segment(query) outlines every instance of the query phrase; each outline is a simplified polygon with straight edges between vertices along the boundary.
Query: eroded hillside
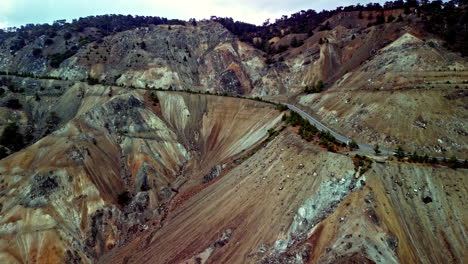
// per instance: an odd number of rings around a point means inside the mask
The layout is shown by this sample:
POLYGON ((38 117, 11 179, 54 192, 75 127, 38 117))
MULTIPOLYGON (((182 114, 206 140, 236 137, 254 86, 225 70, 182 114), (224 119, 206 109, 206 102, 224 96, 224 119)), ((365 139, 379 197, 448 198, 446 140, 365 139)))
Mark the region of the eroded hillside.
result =
MULTIPOLYGON (((24 92, 6 90, 2 103, 11 98, 24 98, 28 105, 39 105, 36 98, 64 92, 76 82, 85 81, 123 87, 200 91, 268 97, 274 100, 287 100, 303 107, 327 125, 350 138, 395 149, 399 145, 410 151, 440 156, 466 158, 466 118, 467 60, 458 53, 448 50, 444 41, 425 30, 423 19, 414 11, 406 14, 403 9, 392 9, 382 13, 386 21, 393 17, 392 21, 375 25, 375 19, 380 13, 375 11, 357 12, 342 12, 332 16, 324 22, 328 27, 312 28, 310 34, 291 34, 285 29, 282 36, 258 41, 268 42, 272 49, 287 48, 270 55, 239 39, 224 27, 213 21, 200 22, 195 25, 188 23, 181 25, 152 25, 124 31, 91 41, 99 36, 99 31, 89 28, 65 41, 65 32, 58 32, 50 45, 46 45, 47 36, 37 39, 14 52, 8 50, 14 38, 8 39, 0 47, 0 71, 16 74, 26 74, 40 78, 59 78, 38 86, 50 87, 43 91, 28 84, 32 81, 17 81, 24 92), (66 54, 73 46, 78 48, 58 65, 51 65, 55 54, 66 54), (308 95, 303 93, 306 88, 314 87, 319 80, 324 82, 323 92, 308 95), (42 56, 31 55, 36 48, 42 49, 42 56), (292 46, 293 39, 302 43, 292 46), (56 91, 50 83, 64 83, 55 85, 56 91)), ((44 113, 39 126, 35 131, 35 139, 46 132, 44 113)), ((31 131, 31 124, 27 129, 25 124, 39 119, 29 117, 29 122, 22 118, 25 130, 31 131)), ((1 115, 12 116, 12 110, 4 108, 1 115)), ((62 125, 74 115, 62 117, 62 125)))
MULTIPOLYGON (((466 107, 467 103, 466 90, 468 86, 467 60, 456 53, 447 50, 443 41, 425 31, 415 15, 406 15, 402 21, 367 27, 361 25, 369 19, 357 19, 358 12, 348 12, 329 18, 331 30, 320 31, 304 41, 302 46, 277 55, 285 60, 274 64, 275 70, 282 64, 282 77, 289 82, 288 91, 297 93, 289 97, 289 102, 300 106, 335 130, 359 141, 382 145, 394 149, 400 144, 410 151, 448 157, 455 155, 464 159, 468 150, 466 142, 466 107), (313 87, 322 79, 326 87, 322 92, 309 94, 302 93, 306 86, 313 87)), ((287 100, 288 96, 280 95, 269 97, 275 100, 287 100)))
POLYGON ((446 262, 461 263, 467 258, 465 249, 467 242, 465 222, 467 218, 466 208, 466 170, 462 171, 424 166, 386 163, 373 163, 370 170, 361 175, 355 171, 352 160, 346 156, 328 152, 304 142, 288 129, 246 161, 228 172, 223 177, 194 196, 179 208, 169 214, 167 224, 157 231, 149 230, 121 249, 114 250, 102 259, 101 263, 117 262, 122 260, 126 263, 352 263, 442 263, 446 262))
POLYGON ((83 81, 90 79, 98 82, 122 86, 133 86, 139 88, 154 88, 179 90, 183 89, 206 90, 239 94, 250 93, 259 70, 265 66, 260 52, 247 44, 239 41, 227 30, 218 23, 206 22, 196 26, 188 25, 175 25, 171 26, 163 25, 145 27, 124 31, 87 44, 80 40, 92 38, 99 34, 91 28, 85 32, 73 37, 65 45, 63 31, 53 38, 54 45, 46 45, 46 36, 26 45, 15 53, 10 53, 8 44, 10 40, 5 41, 0 50, 0 70, 14 72, 27 73, 42 76, 51 76, 66 80, 83 81), (59 64, 51 66, 51 61, 54 54, 66 54, 73 46, 75 49, 71 56, 59 64), (42 49, 43 56, 32 56, 33 50, 38 48, 42 49))
POLYGON ((93 262, 113 247, 124 242, 143 229, 147 229, 149 220, 155 223, 164 219, 167 213, 167 203, 176 195, 183 184, 198 185, 209 170, 255 145, 267 135, 266 131, 280 120, 280 113, 268 105, 249 100, 229 99, 220 97, 161 92, 157 93, 160 103, 155 106, 149 101, 145 101, 145 91, 124 92, 111 98, 103 96, 92 104, 83 104, 76 118, 60 129, 29 147, 2 160, 0 164, 2 179, 1 213, 2 235, 1 260, 5 263, 23 263, 28 262, 49 263, 71 261, 93 262))
POLYGON ((423 17, 414 9, 396 9, 383 11, 339 12, 324 18, 323 23, 302 33, 292 33, 290 28, 283 28, 271 39, 256 38, 251 44, 241 40, 215 20, 170 24, 147 24, 111 33, 89 26, 71 32, 66 28, 20 43, 20 36, 15 35, 0 42, 0 112, 1 154, 7 158, 0 160, 0 263, 395 263, 467 263, 467 169, 447 169, 448 162, 417 164, 415 160, 390 158, 377 153, 370 158, 353 154, 369 155, 373 148, 358 150, 325 140, 316 131, 303 141, 304 125, 289 127, 278 107, 261 101, 257 96, 275 102, 287 102, 304 110, 338 133, 362 143, 394 149, 401 145, 405 151, 441 157, 467 158, 468 61, 440 38, 426 30, 423 17), (22 144, 11 144, 2 136, 13 128, 16 135, 25 135, 22 144))
POLYGON ((347 135, 360 141, 384 145, 394 149, 399 145, 403 145, 409 150, 441 156, 457 155, 464 158, 468 150, 466 143, 466 106, 468 102, 466 94, 468 75, 466 68, 468 62, 442 50, 441 45, 434 40, 423 40, 410 33, 406 33, 379 51, 369 60, 354 70, 347 73, 337 81, 324 93, 300 96, 297 102, 309 109, 337 131, 346 131, 347 135))

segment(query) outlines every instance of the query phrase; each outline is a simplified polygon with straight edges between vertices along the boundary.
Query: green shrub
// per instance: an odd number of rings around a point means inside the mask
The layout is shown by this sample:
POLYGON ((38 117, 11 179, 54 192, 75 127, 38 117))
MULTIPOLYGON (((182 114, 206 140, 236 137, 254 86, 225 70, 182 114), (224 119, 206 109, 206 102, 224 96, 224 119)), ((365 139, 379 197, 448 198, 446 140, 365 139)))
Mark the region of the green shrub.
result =
POLYGON ((449 167, 453 169, 459 168, 461 165, 461 164, 455 156, 452 156, 447 162, 449 167))
POLYGON ((47 46, 49 46, 53 44, 55 42, 51 39, 49 38, 45 40, 44 44, 47 46))
POLYGON ((1 146, 0 147, 0 160, 8 156, 8 151, 5 147, 1 146))
POLYGON ((409 161, 414 162, 422 162, 422 157, 418 155, 416 151, 415 150, 409 158, 409 161))
POLYGON ((318 132, 320 133, 318 134, 320 138, 323 138, 330 142, 334 144, 337 144, 338 143, 336 139, 332 134, 331 136, 331 133, 327 131, 326 132, 324 131, 320 131, 322 132, 318 132))
POLYGON ((42 53, 42 49, 38 48, 34 48, 32 52, 32 55, 36 57, 40 56, 42 53))
POLYGON ((280 111, 284 111, 288 110, 288 107, 286 105, 282 104, 276 104, 276 109, 280 111))
POLYGON ((14 99, 9 99, 5 104, 6 107, 17 110, 17 109, 21 109, 22 107, 22 106, 18 99, 12 98, 14 99))
POLYGON ((372 167, 372 161, 369 157, 362 155, 362 156, 357 154, 352 157, 354 165, 355 165, 355 171, 358 171, 358 168, 361 175, 365 173, 367 171, 372 167))
POLYGON ((70 40, 72 38, 72 34, 70 32, 66 32, 64 35, 64 39, 66 40, 70 40))
POLYGON ((303 45, 304 43, 304 41, 302 40, 297 40, 296 36, 295 38, 294 36, 291 42, 291 46, 295 48, 303 45))
POLYGON ((159 103, 159 101, 158 97, 155 92, 151 92, 150 95, 150 99, 153 103, 153 105, 155 105, 159 103))
POLYGON ((51 133, 56 130, 57 127, 61 120, 59 116, 55 113, 57 112, 51 112, 47 118, 46 120, 46 124, 43 137, 51 133))
POLYGON ((77 47, 73 47, 69 50, 68 50, 64 53, 56 53, 49 56, 50 62, 49 60, 49 65, 54 68, 58 68, 63 61, 75 55, 78 49, 77 47))
POLYGON ((323 91, 325 85, 324 84, 322 80, 319 80, 315 85, 311 86, 309 86, 307 85, 304 90, 305 93, 318 93, 322 91, 323 91))
POLYGON ((96 78, 95 78, 88 76, 87 81, 88 85, 96 85, 100 83, 100 81, 96 78))
POLYGON ((276 137, 280 132, 281 130, 280 131, 276 131, 274 128, 270 128, 267 132, 268 133, 268 137, 267 137, 266 141, 270 141, 276 137))
POLYGON ((356 141, 352 140, 353 141, 349 142, 348 147, 351 149, 359 149, 359 146, 356 141))
POLYGON ((118 204, 120 204, 122 206, 128 205, 132 198, 132 196, 129 191, 124 191, 118 195, 117 200, 118 204))
POLYGON ((285 119, 286 123, 292 126, 297 126, 302 124, 303 123, 303 119, 300 115, 295 112, 291 112, 291 114, 285 117, 285 119))
POLYGON ((405 157, 405 153, 402 147, 400 146, 399 145, 396 151, 395 156, 398 160, 404 159, 403 158, 405 157))
POLYGON ((375 145, 374 149, 373 149, 376 155, 379 155, 381 153, 379 145, 377 145, 379 144, 375 145))
POLYGON ((19 128, 16 123, 9 123, 5 128, 1 137, 0 138, 0 145, 3 145, 16 152, 24 147, 24 139, 23 135, 19 132, 19 128))

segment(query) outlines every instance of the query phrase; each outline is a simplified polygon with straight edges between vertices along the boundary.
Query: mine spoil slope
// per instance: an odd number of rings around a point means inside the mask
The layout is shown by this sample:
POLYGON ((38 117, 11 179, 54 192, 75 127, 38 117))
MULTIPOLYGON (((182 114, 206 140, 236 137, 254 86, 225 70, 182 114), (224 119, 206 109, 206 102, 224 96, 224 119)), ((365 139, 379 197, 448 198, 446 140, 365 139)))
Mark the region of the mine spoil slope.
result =
POLYGON ((367 171, 357 167, 356 157, 330 152, 299 138, 297 128, 283 127, 282 113, 271 104, 233 96, 260 97, 294 105, 346 138, 391 149, 401 145, 408 152, 443 157, 467 158, 468 60, 450 49, 440 38, 426 31, 421 17, 413 12, 405 15, 402 9, 384 13, 403 18, 377 25, 358 17, 358 12, 340 12, 326 20, 328 27, 318 27, 308 34, 289 34, 287 30, 269 40, 275 48, 290 44, 286 50, 269 54, 241 40, 216 21, 202 21, 180 25, 150 25, 103 36, 95 28, 87 27, 65 39, 65 30, 28 40, 18 50, 10 50, 19 39, 14 34, 0 43, 0 132, 15 121, 21 134, 29 136, 26 147, 0 160, 0 263, 384 263, 467 263, 467 170, 392 161, 373 161, 367 171), (304 88, 319 87, 320 80, 324 84, 321 92, 306 94, 304 88), (297 46, 290 45, 295 36, 304 42, 297 46), (222 96, 199 94, 209 92, 222 96), (33 55, 39 48, 42 55, 33 55), (52 63, 58 57, 65 60, 52 63))
POLYGON ((444 50, 439 40, 430 38, 422 39, 410 33, 405 33, 381 49, 375 51, 374 55, 357 67, 350 70, 340 78, 332 83, 326 91, 318 94, 300 95, 295 103, 318 117, 336 131, 343 131, 347 137, 372 144, 378 144, 394 149, 399 145, 404 146, 407 150, 432 155, 449 157, 453 154, 465 159, 468 148, 466 141, 466 111, 467 99, 466 94, 468 74, 466 70, 468 64, 466 60, 444 50))
POLYGON ((106 95, 102 97, 103 102, 96 104, 80 114, 60 129, 31 146, 0 161, 1 184, 0 241, 0 263, 58 263, 80 261, 91 263, 117 245, 122 244, 144 228, 148 220, 158 221, 165 217, 166 204, 175 196, 181 186, 201 184, 203 173, 208 173, 211 168, 255 145, 267 135, 267 131, 281 119, 281 114, 269 105, 253 101, 202 95, 191 95, 172 92, 157 92, 160 103, 157 107, 150 102, 146 91, 130 91, 110 98, 106 95))
MULTIPOLYGON (((151 25, 100 37, 94 28, 87 28, 64 41, 64 29, 52 38, 54 45, 45 45, 46 35, 28 42, 16 52, 10 52, 10 46, 17 40, 15 35, 0 44, 0 71, 58 78, 60 81, 49 80, 33 84, 30 77, 17 81, 17 86, 25 88, 25 93, 7 92, 0 100, 0 115, 9 120, 22 119, 21 130, 26 130, 26 125, 38 124, 36 139, 43 135, 45 118, 53 109, 42 106, 44 101, 34 101, 37 97, 55 101, 60 113, 64 108, 56 94, 67 90, 73 83, 88 81, 116 86, 152 89, 191 90, 243 95, 279 97, 302 107, 334 130, 358 141, 393 149, 401 145, 408 151, 449 158, 454 155, 464 160, 468 152, 466 114, 468 79, 468 60, 459 53, 449 50, 440 38, 427 32, 421 17, 413 13, 405 15, 403 9, 385 11, 386 20, 390 15, 403 19, 374 26, 367 18, 359 19, 358 12, 340 12, 325 21, 330 27, 324 30, 317 27, 312 34, 284 34, 267 41, 277 48, 281 45, 290 46, 285 51, 269 54, 241 40, 219 23, 212 21, 201 21, 195 26, 189 22, 183 25, 151 25), (72 47, 77 47, 76 52, 58 65, 51 66, 51 58, 58 54, 66 54, 72 47), (303 93, 306 87, 314 87, 320 79, 325 84, 323 92, 307 95, 303 93), (27 109, 14 110, 4 107, 6 101, 13 98, 18 99, 27 109), (297 47, 291 45, 292 38, 298 38, 305 43, 297 47), (42 56, 32 56, 33 50, 42 49, 42 56), (82 40, 97 39, 89 43, 82 40)), ((59 116, 68 121, 73 115, 59 116)), ((8 122, 0 122, 1 130, 8 122)))
POLYGON ((356 174, 352 161, 345 156, 327 152, 315 146, 306 144, 295 134, 288 129, 246 161, 235 168, 219 180, 194 196, 185 204, 169 215, 167 224, 157 232, 146 232, 124 247, 113 250, 101 259, 100 263, 161 263, 461 263, 467 259, 466 214, 466 171, 456 171, 446 168, 435 168, 405 164, 386 164, 374 163, 371 169, 363 175, 356 174))

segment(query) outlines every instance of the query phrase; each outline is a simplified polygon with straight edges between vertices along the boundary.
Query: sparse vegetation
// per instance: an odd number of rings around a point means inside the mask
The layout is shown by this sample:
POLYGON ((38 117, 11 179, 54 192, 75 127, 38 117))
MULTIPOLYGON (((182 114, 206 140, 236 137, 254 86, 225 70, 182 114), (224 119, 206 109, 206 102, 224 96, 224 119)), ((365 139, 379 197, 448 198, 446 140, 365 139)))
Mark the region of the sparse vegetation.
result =
POLYGON ((447 162, 449 167, 455 169, 460 168, 462 164, 458 160, 455 156, 452 156, 447 162))
POLYGON ((10 99, 5 103, 5 106, 12 109, 17 110, 22 108, 22 106, 18 99, 14 98, 10 99))
POLYGON ((61 120, 57 113, 52 111, 49 115, 46 120, 46 123, 44 135, 45 136, 53 132, 57 127, 61 120))
POLYGON ((322 131, 321 130, 318 134, 319 139, 320 137, 319 144, 324 147, 328 150, 332 152, 335 152, 336 150, 336 146, 339 145, 340 145, 333 135, 329 134, 331 133, 327 131, 326 132, 322 131))
POLYGON ((459 168, 468 168, 468 164, 466 160, 464 162, 460 162, 455 156, 452 156, 449 160, 445 159, 439 160, 435 157, 430 157, 426 154, 424 155, 420 155, 415 151, 410 155, 406 155, 402 147, 398 146, 394 156, 401 162, 420 163, 424 164, 437 165, 435 164, 445 165, 449 167, 454 169, 459 168))
POLYGON ((70 32, 66 32, 64 35, 64 39, 66 40, 70 40, 72 38, 72 34, 70 32))
POLYGON ((100 84, 100 81, 96 78, 94 78, 90 76, 88 76, 87 81, 88 85, 95 85, 100 84))
POLYGON ((375 21, 374 25, 378 25, 386 23, 385 22, 385 17, 383 13, 382 11, 382 13, 377 15, 376 17, 376 21, 375 21))
POLYGON ((44 45, 49 46, 53 44, 55 42, 51 39, 49 38, 45 40, 44 45))
POLYGON ((128 191, 123 191, 118 195, 117 200, 118 204, 122 206, 125 206, 129 204, 132 198, 132 196, 130 192, 128 191))
POLYGON ((288 110, 288 107, 286 105, 282 104, 276 104, 276 109, 283 112, 284 111, 288 110))
POLYGON ((268 136, 266 140, 268 142, 275 138, 285 127, 281 127, 283 128, 281 130, 277 130, 274 128, 272 128, 268 129, 267 134, 268 132, 268 136))
POLYGON ((304 43, 304 41, 303 40, 299 40, 295 37, 293 37, 293 39, 291 41, 291 46, 294 47, 298 47, 303 45, 304 43))
POLYGON ((349 142, 348 147, 351 149, 359 149, 359 146, 356 141, 352 140, 353 141, 349 142))
POLYGON ((331 133, 327 131, 320 131, 307 120, 303 118, 295 112, 291 112, 291 114, 282 116, 285 123, 294 127, 299 127, 298 134, 305 140, 309 142, 313 141, 315 137, 318 141, 318 144, 326 148, 330 151, 335 152, 337 147, 341 145, 331 133))
POLYGON ((304 90, 305 93, 318 93, 324 90, 324 84, 322 80, 319 80, 315 85, 311 86, 306 86, 304 90))
POLYGON ((402 160, 405 156, 405 153, 402 147, 400 146, 399 145, 396 151, 395 156, 398 160, 402 160))
POLYGON ((372 166, 372 159, 364 155, 359 155, 357 154, 352 157, 354 165, 355 165, 355 171, 358 171, 359 169, 359 172, 361 175, 368 171, 372 166))
POLYGON ((319 26, 319 31, 324 31, 332 29, 330 28, 330 24, 328 20, 326 23, 319 26))
POLYGON ((41 56, 42 54, 42 49, 38 48, 34 48, 32 52, 32 55, 36 57, 41 56))
POLYGON ((0 145, 2 145, 6 147, 15 152, 23 148, 25 144, 24 143, 24 139, 23 135, 19 132, 19 128, 17 124, 15 123, 9 123, 5 128, 0 138, 0 145))
POLYGON ((8 151, 5 147, 1 146, 0 147, 0 160, 6 157, 7 155, 8 157, 8 151))
POLYGON ((379 145, 377 145, 379 144, 375 145, 374 149, 373 149, 376 155, 379 155, 381 152, 379 145))
POLYGON ((157 96, 155 92, 151 92, 149 97, 152 102, 154 106, 158 104, 159 102, 158 96, 157 96))
POLYGON ((79 49, 75 46, 63 53, 56 53, 49 56, 49 65, 54 68, 58 68, 63 61, 75 55, 78 50, 79 49))

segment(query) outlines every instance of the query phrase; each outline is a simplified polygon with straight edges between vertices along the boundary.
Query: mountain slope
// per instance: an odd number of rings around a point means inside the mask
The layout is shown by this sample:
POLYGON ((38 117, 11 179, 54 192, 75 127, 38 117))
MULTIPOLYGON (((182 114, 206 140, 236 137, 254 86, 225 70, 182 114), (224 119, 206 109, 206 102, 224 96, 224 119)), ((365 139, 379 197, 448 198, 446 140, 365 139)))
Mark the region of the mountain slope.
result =
POLYGON ((2 208, 0 215, 2 234, 1 262, 62 262, 66 259, 81 259, 86 262, 93 262, 104 253, 133 236, 140 230, 147 228, 147 221, 162 221, 167 213, 167 204, 177 193, 181 186, 198 185, 211 168, 224 162, 255 145, 266 135, 266 131, 281 119, 279 113, 267 105, 251 101, 220 98, 212 96, 157 93, 162 103, 156 108, 144 100, 144 91, 123 93, 93 107, 79 115, 62 128, 31 146, 2 160, 0 166, 2 177, 2 194, 0 201, 2 208), (221 109, 219 103, 229 107, 221 109), (235 133, 231 132, 233 126, 237 128, 235 133), (227 117, 231 122, 225 123, 227 117), (58 241, 48 243, 43 241, 58 241))
POLYGON ((467 216, 464 207, 466 181, 465 172, 411 165, 373 163, 371 169, 362 176, 353 170, 352 160, 345 156, 327 152, 305 143, 288 129, 258 152, 170 214, 166 225, 156 232, 151 229, 123 248, 114 250, 99 262, 106 263, 124 260, 129 263, 348 263, 355 261, 366 263, 442 263, 449 257, 453 263, 461 263, 467 256, 463 249, 466 245, 463 223, 467 216), (424 197, 429 197, 432 202, 425 204, 424 197))
POLYGON ((319 25, 298 33, 283 20, 250 43, 244 42, 216 21, 182 22, 168 25, 145 23, 109 33, 91 24, 74 30, 64 26, 53 32, 45 32, 21 42, 21 34, 0 34, 0 129, 2 134, 18 124, 15 136, 24 135, 24 145, 1 148, 0 173, 0 263, 378 263, 463 263, 466 258, 466 169, 448 169, 445 162, 435 165, 410 163, 381 155, 355 156, 359 151, 336 145, 333 153, 313 144, 328 145, 325 137, 313 135, 312 143, 297 136, 305 127, 288 127, 279 106, 235 96, 260 97, 276 102, 287 102, 303 109, 341 134, 360 142, 396 149, 400 144, 407 151, 466 160, 468 61, 425 27, 425 22, 415 9, 376 10, 363 12, 334 12, 322 17, 323 23, 311 20, 307 25, 319 25), (321 91, 306 94, 312 87, 321 91))
POLYGON ((464 140, 466 133, 466 123, 465 106, 467 102, 463 92, 467 85, 465 81, 468 77, 466 69, 467 62, 451 53, 447 53, 436 40, 422 40, 409 33, 406 33, 380 50, 368 61, 339 79, 325 93, 301 96, 297 102, 310 108, 332 127, 339 131, 348 131, 347 135, 360 141, 383 144, 395 149, 400 144, 410 150, 437 155, 456 155, 464 157, 468 150, 464 140))

